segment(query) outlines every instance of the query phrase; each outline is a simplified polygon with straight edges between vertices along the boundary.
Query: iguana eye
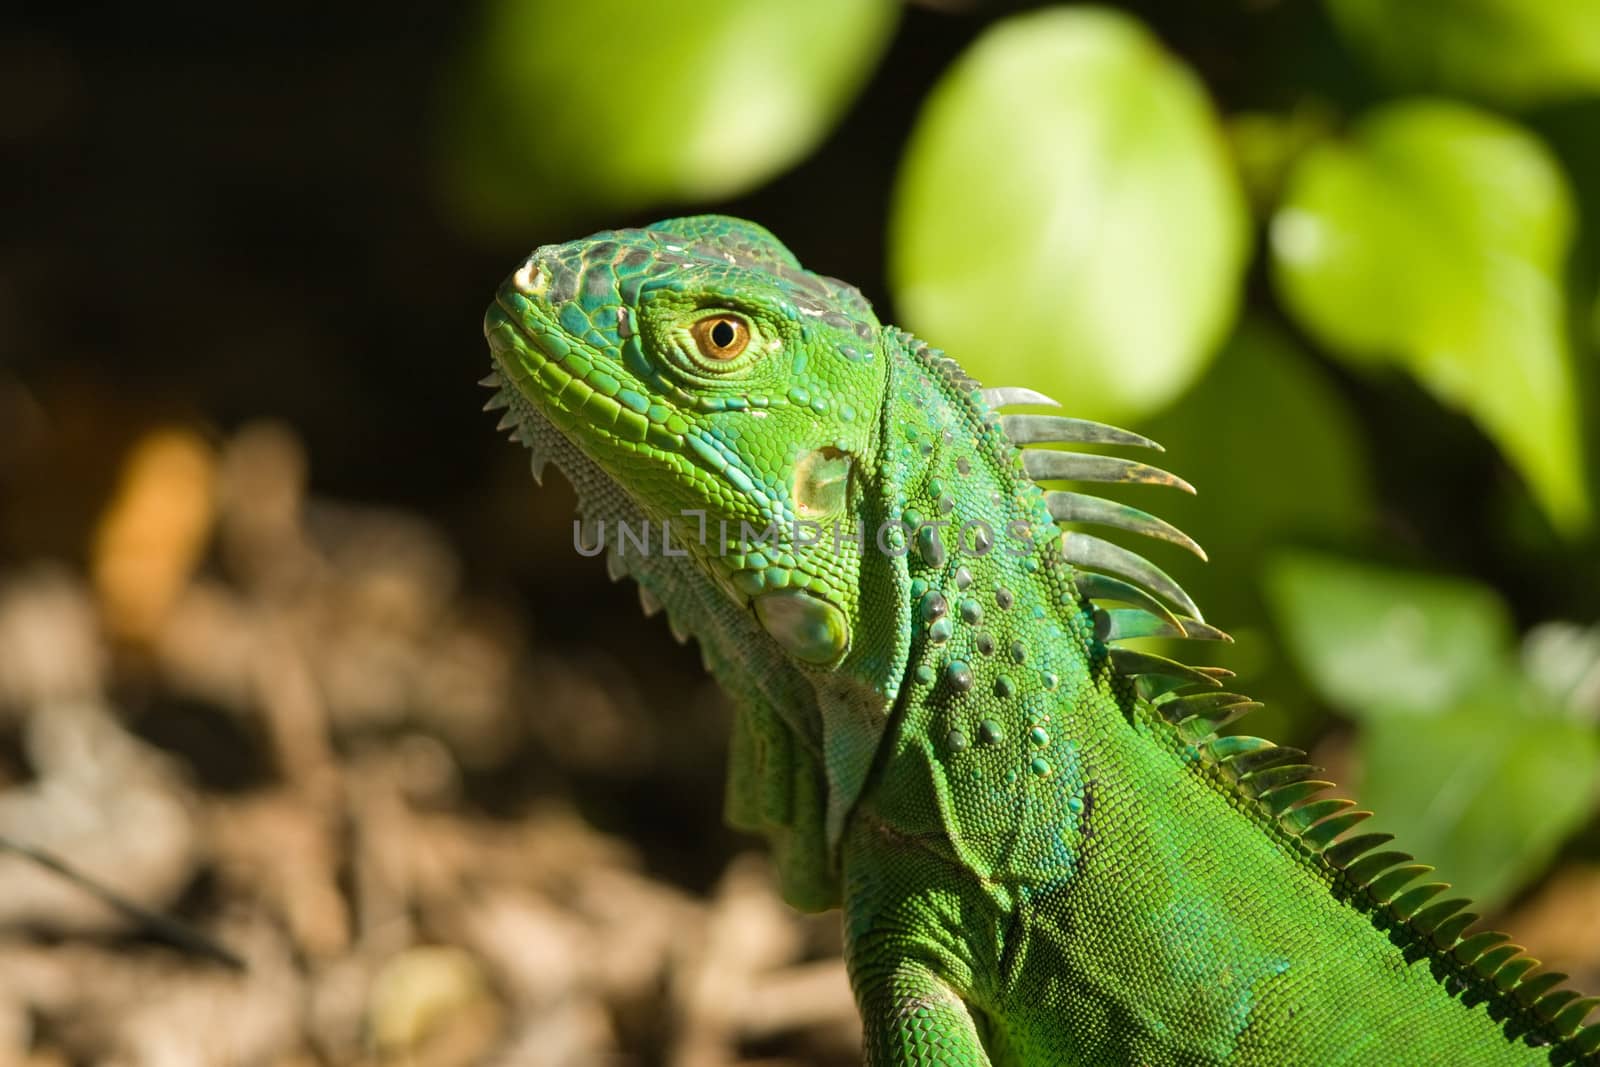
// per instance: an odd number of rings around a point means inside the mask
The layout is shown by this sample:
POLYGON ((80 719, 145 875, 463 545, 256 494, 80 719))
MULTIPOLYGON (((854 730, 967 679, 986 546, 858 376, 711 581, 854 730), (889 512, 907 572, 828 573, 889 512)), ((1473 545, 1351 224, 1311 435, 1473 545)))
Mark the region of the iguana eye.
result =
POLYGON ((690 331, 699 352, 706 359, 717 362, 726 362, 737 358, 750 343, 750 329, 743 319, 729 314, 715 314, 701 319, 694 323, 690 331))

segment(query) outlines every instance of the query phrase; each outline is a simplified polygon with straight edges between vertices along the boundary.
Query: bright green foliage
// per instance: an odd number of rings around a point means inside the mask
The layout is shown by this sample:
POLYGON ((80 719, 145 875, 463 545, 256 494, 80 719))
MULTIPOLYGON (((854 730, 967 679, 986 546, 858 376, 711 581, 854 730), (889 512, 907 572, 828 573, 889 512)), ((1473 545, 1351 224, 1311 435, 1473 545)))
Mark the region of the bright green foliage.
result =
MULTIPOLYGON (((1467 582, 1303 553, 1278 558, 1268 572, 1269 592, 1293 653, 1320 693, 1363 724, 1355 747, 1366 801, 1379 813, 1371 825, 1395 834, 1398 844, 1437 863, 1441 874, 1486 907, 1498 904, 1543 870, 1559 845, 1586 822, 1600 778, 1600 744, 1590 715, 1577 714, 1567 693, 1518 661, 1507 611, 1492 591, 1467 582)), ((1558 666, 1596 660, 1563 648, 1551 660, 1558 666)))
POLYGON ((1268 590, 1281 619, 1289 647, 1321 693, 1350 716, 1379 719, 1401 712, 1417 715, 1442 714, 1474 688, 1503 672, 1512 650, 1513 631, 1503 604, 1492 591, 1476 584, 1311 554, 1293 554, 1277 559, 1268 573, 1268 590))
POLYGON ((1391 79, 1406 87, 1451 90, 1513 105, 1600 91, 1600 4, 1584 0, 1326 0, 1337 23, 1355 45, 1368 55, 1391 79))
POLYGON ((1569 718, 1542 693, 1514 676, 1504 676, 1465 695, 1444 714, 1431 718, 1392 716, 1366 723, 1357 748, 1362 762, 1362 799, 1379 813, 1372 828, 1393 832, 1401 846, 1437 863, 1441 875, 1485 907, 1498 907, 1545 870, 1560 846, 1587 822, 1600 778, 1600 745, 1592 722, 1569 718))
POLYGON ((1296 751, 1217 732, 1256 705, 1221 688, 1225 673, 1131 650, 1123 640, 1156 635, 1218 640, 1180 586, 1137 554, 1097 537, 1102 529, 1188 545, 1176 528, 1091 492, 1093 482, 1184 487, 1165 471, 1081 446, 1152 447, 1141 436, 1077 418, 998 413, 1042 398, 1026 389, 982 389, 941 352, 878 320, 854 288, 804 270, 768 232, 740 220, 705 215, 538 249, 501 287, 484 320, 504 424, 574 483, 585 519, 611 531, 610 562, 699 647, 736 708, 728 815, 773 839, 786 896, 804 908, 843 904, 849 972, 864 1016, 869 1064, 1364 1064, 1390 1061, 1400 1047, 1417 1063, 1571 1064, 1600 1046, 1600 1029, 1578 1031, 1589 1006, 1489 933, 1461 939, 1474 919, 1394 852, 1373 852, 1386 838, 1350 833, 1366 815, 1328 797, 1296 751), (615 523, 649 523, 658 552, 634 549, 615 523))
POLYGON ((1233 318, 1249 245, 1244 201, 1203 88, 1135 20, 1102 8, 1057 8, 1007 19, 986 33, 945 73, 924 107, 906 151, 893 204, 890 274, 897 306, 911 327, 961 352, 968 369, 981 377, 1020 373, 1086 417, 1119 419, 1148 414, 1170 401, 1198 376, 1233 318))
POLYGON ((751 188, 802 157, 824 136, 870 72, 896 23, 897 5, 889 0, 811 0, 796 4, 751 0, 491 0, 465 77, 451 100, 447 162, 452 201, 463 216, 488 228, 550 220, 574 211, 625 211, 668 200, 731 195, 751 188))
POLYGON ((1562 280, 1573 224, 1570 193, 1554 160, 1535 138, 1508 122, 1457 104, 1425 101, 1390 105, 1365 118, 1347 141, 1326 143, 1311 151, 1295 169, 1271 231, 1277 281, 1290 308, 1336 353, 1361 363, 1395 361, 1443 401, 1467 410, 1516 464, 1551 517, 1570 530, 1582 526, 1589 515, 1562 280))

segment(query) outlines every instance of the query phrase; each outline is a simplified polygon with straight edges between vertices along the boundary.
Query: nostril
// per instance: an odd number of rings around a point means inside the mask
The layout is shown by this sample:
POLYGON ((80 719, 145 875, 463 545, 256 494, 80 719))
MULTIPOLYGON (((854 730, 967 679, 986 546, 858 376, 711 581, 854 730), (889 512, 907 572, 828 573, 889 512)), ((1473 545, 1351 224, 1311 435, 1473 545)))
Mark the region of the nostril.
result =
POLYGON ((517 290, 525 294, 532 295, 543 293, 548 286, 549 276, 537 259, 531 257, 514 274, 512 280, 517 290))

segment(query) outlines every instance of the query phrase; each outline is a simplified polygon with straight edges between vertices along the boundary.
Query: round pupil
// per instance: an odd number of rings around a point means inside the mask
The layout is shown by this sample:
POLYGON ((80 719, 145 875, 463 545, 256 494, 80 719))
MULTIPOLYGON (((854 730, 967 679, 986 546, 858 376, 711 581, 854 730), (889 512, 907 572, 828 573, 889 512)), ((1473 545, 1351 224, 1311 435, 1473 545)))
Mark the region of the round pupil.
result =
POLYGON ((713 325, 710 331, 710 339, 717 348, 728 348, 735 342, 736 334, 734 326, 726 320, 720 320, 713 325))

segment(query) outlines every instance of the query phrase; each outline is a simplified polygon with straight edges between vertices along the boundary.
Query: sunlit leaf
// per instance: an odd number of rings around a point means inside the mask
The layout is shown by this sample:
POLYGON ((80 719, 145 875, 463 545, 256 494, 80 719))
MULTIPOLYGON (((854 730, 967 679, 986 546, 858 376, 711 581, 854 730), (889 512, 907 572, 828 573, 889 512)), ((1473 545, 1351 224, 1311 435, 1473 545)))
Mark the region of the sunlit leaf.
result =
POLYGON ((895 190, 890 237, 891 283, 902 322, 960 359, 978 378, 992 384, 1026 384, 1062 399, 1075 415, 1117 419, 1152 412, 1179 394, 1198 376, 1234 315, 1248 240, 1243 199, 1208 100, 1196 79, 1133 19, 1104 9, 1057 8, 1009 18, 987 31, 941 78, 918 119, 895 190))
POLYGON ((1537 688, 1510 677, 1469 690, 1449 712, 1435 717, 1400 716, 1373 719, 1363 726, 1358 748, 1363 774, 1356 796, 1377 815, 1366 826, 1396 834, 1395 846, 1412 852, 1481 906, 1493 907, 1544 869, 1560 844, 1588 820, 1600 780, 1600 739, 1592 724, 1565 716, 1537 688))
POLYGON ((1280 555, 1268 566, 1265 587, 1270 605, 1294 659, 1324 698, 1358 719, 1384 719, 1400 715, 1436 716, 1447 712, 1475 685, 1508 665, 1514 636, 1505 608, 1495 592, 1468 581, 1367 564, 1318 553, 1297 552, 1280 555))
POLYGON ((1513 105, 1600 91, 1600 5, 1591 0, 1328 0, 1334 19, 1346 37, 1398 83, 1409 87, 1445 89, 1513 105))
POLYGON ((1267 594, 1293 657, 1321 695, 1360 722, 1356 748, 1359 781, 1351 782, 1362 805, 1378 813, 1367 826, 1396 835, 1395 846, 1413 853, 1482 905, 1493 906, 1542 870, 1558 846, 1587 820, 1600 782, 1600 734, 1569 698, 1550 683, 1552 658, 1594 665, 1589 645, 1557 647, 1544 638, 1528 658, 1542 663, 1539 676, 1525 673, 1505 607, 1493 591, 1471 582, 1367 564, 1318 553, 1297 552, 1276 557, 1268 568, 1267 594))
POLYGON ((525 224, 576 209, 594 212, 638 209, 657 202, 716 198, 752 188, 805 155, 823 138, 873 68, 895 25, 898 7, 892 0, 813 0, 795 4, 753 0, 586 0, 492 0, 445 109, 445 170, 450 197, 465 218, 480 225, 525 224))
POLYGON ((1588 518, 1562 275, 1573 226, 1570 191, 1553 158, 1537 139, 1514 124, 1459 105, 1421 100, 1384 108, 1358 125, 1347 141, 1323 143, 1295 167, 1270 233, 1277 282, 1292 311, 1334 352, 1359 362, 1394 361, 1407 369, 1438 398, 1471 414, 1525 477, 1548 514, 1568 530, 1582 526, 1588 518))

